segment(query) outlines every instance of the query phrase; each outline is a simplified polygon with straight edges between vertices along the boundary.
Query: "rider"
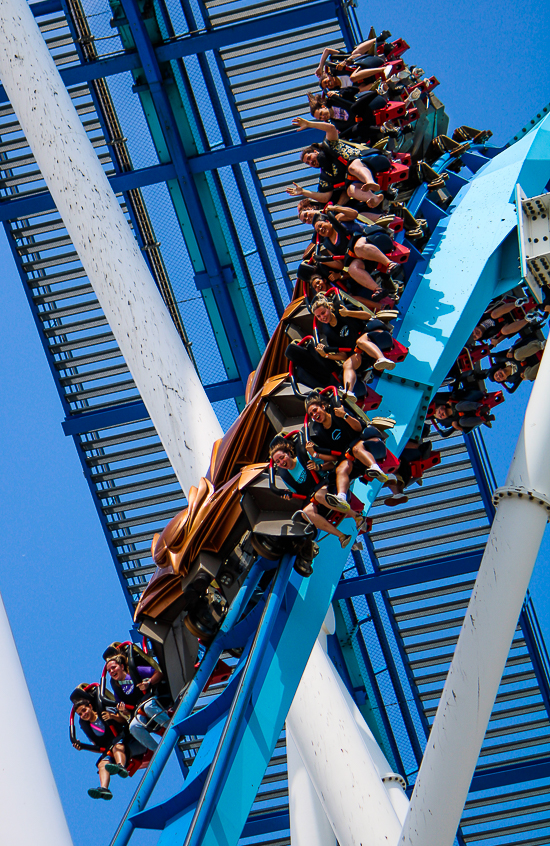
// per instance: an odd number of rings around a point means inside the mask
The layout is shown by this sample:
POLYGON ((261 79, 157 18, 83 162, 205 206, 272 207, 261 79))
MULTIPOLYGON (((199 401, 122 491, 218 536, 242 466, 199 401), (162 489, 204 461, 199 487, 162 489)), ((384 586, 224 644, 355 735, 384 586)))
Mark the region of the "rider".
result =
MULTIPOLYGON (((100 786, 88 789, 88 795, 92 798, 110 800, 113 794, 109 788, 110 776, 115 774, 125 778, 129 775, 126 768, 127 756, 138 755, 145 751, 141 744, 128 737, 127 722, 123 716, 99 701, 96 689, 89 690, 84 686, 79 686, 70 696, 74 709, 79 718, 80 728, 100 756, 97 764, 100 786)), ((75 739, 72 744, 76 750, 82 749, 82 743, 75 739)))
POLYGON ((317 528, 338 538, 342 547, 346 547, 351 539, 351 535, 346 535, 328 521, 325 516, 329 510, 337 510, 354 519, 358 528, 363 528, 365 521, 362 515, 350 509, 347 501, 343 502, 335 496, 334 478, 326 478, 326 472, 334 467, 334 461, 317 464, 307 453, 300 441, 294 442, 278 434, 272 441, 269 450, 270 459, 276 467, 278 474, 289 489, 310 499, 307 505, 301 509, 301 514, 317 528), (326 499, 327 494, 331 495, 332 506, 326 499), (320 479, 316 472, 324 473, 325 478, 320 479))
POLYGON ((336 468, 336 498, 327 493, 326 499, 331 508, 338 498, 343 504, 347 501, 350 482, 355 470, 354 465, 356 461, 367 467, 366 476, 386 483, 388 478, 376 461, 385 459, 387 451, 379 432, 373 425, 364 428, 360 420, 340 405, 332 406, 327 398, 315 390, 306 399, 306 408, 308 423, 308 441, 305 446, 311 458, 326 461, 334 461, 335 453, 338 460, 336 468))
POLYGON ((159 743, 149 734, 154 728, 149 726, 152 721, 166 727, 170 718, 156 700, 154 694, 154 688, 163 678, 161 671, 148 664, 138 665, 130 671, 128 657, 113 647, 109 647, 103 656, 106 661, 105 668, 111 679, 111 685, 117 704, 118 712, 122 715, 132 717, 129 727, 130 734, 148 749, 155 750, 159 743), (142 717, 142 711, 147 719, 142 717))

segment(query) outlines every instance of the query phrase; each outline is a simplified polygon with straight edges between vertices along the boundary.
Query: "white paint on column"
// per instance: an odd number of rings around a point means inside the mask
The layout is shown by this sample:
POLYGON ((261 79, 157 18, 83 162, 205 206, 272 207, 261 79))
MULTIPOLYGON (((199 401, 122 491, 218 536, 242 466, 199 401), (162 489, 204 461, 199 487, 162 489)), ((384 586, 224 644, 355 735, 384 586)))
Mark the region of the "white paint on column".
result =
POLYGON ((288 777, 291 846, 337 846, 337 842, 329 821, 312 782, 300 756, 291 732, 287 723, 286 730, 286 742, 288 777))
MULTIPOLYGON (((287 726, 295 742, 301 759, 314 786, 340 846, 386 846, 396 844, 401 830, 401 823, 393 807, 375 762, 365 742, 365 736, 369 734, 361 715, 359 724, 336 678, 336 672, 318 639, 313 650, 287 718, 287 726)), ((379 749, 383 768, 391 769, 379 749)))
POLYGON ((39 846, 72 846, 72 842, 44 744, 3 603, 0 596, 0 643, 2 647, 2 673, 5 685, 5 694, 0 697, 0 723, 3 727, 0 760, 0 843, 4 846, 25 846, 30 843, 39 846))
POLYGON ((547 521, 550 492, 550 356, 544 355, 531 395, 524 423, 483 558, 418 776, 400 841, 404 846, 452 846, 505 666, 521 609, 547 521))
POLYGON ((208 469, 212 443, 223 434, 214 412, 137 244, 127 223, 25 0, 3 0, 0 4, 0 77, 45 180, 122 352, 181 485, 186 492, 208 469))

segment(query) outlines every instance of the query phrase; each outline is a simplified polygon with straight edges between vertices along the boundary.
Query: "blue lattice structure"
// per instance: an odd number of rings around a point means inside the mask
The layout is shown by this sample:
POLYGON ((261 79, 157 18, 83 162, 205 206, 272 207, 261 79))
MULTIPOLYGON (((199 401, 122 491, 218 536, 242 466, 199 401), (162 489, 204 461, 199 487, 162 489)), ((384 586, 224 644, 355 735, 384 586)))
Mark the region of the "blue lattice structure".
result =
MULTIPOLYGON (((294 203, 283 191, 290 180, 308 186, 313 180, 294 154, 317 135, 289 131, 289 118, 302 113, 306 81, 326 40, 348 46, 360 37, 352 10, 339 3, 174 3, 119 0, 89 19, 80 0, 49 0, 32 7, 85 126, 222 423, 227 427, 243 407, 246 382, 289 299, 295 269, 309 235, 288 213, 294 203)), ((153 767, 115 842, 122 843, 136 826, 163 830, 158 843, 183 842, 192 819, 196 820, 190 842, 217 841, 216 820, 231 818, 231 841, 289 843, 283 720, 332 594, 339 624, 329 652, 391 762, 412 786, 492 519, 491 474, 482 439, 457 435, 441 445, 442 460, 399 513, 374 500, 375 527, 364 552, 354 552, 339 576, 346 556, 325 545, 322 557, 333 569, 305 583, 295 575, 284 581, 293 562, 284 562, 255 638, 251 620, 235 637, 227 620, 216 647, 218 656, 236 644, 246 651, 230 682, 200 718, 190 713, 217 652, 211 651, 192 691, 187 694, 155 761, 178 743, 191 774, 171 802, 143 810, 143 796, 158 774, 153 767), (225 746, 224 764, 208 771, 213 759, 224 755, 220 717, 230 710, 234 689, 248 685, 248 694, 279 705, 274 719, 268 713, 261 729, 269 752, 253 758, 258 747, 245 711, 233 711, 224 731, 234 732, 236 747, 225 746), (282 692, 269 676, 275 660, 283 662, 299 630, 302 649, 282 692), (240 754, 254 771, 247 793, 238 787, 240 754)), ((185 503, 161 444, 4 94, 0 91, 0 212, 63 406, 65 432, 74 439, 129 606, 132 610, 152 571, 149 541, 185 503)), ((412 355, 383 383, 384 411, 401 410, 395 430, 395 451, 420 424, 430 396, 443 379, 488 300, 518 283, 514 249, 515 218, 495 219, 495 251, 477 256, 486 266, 469 266, 470 289, 456 296, 436 280, 449 272, 444 258, 463 210, 475 209, 484 180, 500 190, 507 203, 511 187, 499 176, 498 149, 479 144, 464 154, 461 173, 450 172, 445 186, 453 202, 442 204, 423 187, 409 199, 409 208, 428 221, 432 236, 420 252, 412 245, 398 337, 411 345, 412 355), (428 345, 415 336, 418 320, 436 291, 454 304, 428 345), (429 265, 430 286, 421 287, 429 265)), ((542 844, 548 841, 547 781, 550 770, 549 664, 530 601, 523 610, 458 837, 459 842, 542 844)), ((539 153, 533 156, 528 137, 509 147, 505 164, 529 195, 542 191, 548 181, 545 125, 538 134, 539 153)), ((450 161, 443 156, 436 167, 446 171, 450 161)))

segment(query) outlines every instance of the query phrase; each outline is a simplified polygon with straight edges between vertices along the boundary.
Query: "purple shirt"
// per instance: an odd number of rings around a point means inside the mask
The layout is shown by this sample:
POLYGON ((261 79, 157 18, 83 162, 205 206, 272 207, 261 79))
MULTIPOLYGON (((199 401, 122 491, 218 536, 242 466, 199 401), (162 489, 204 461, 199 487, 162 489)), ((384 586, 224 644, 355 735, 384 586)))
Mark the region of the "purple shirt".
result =
MULTIPOLYGON (((133 693, 135 689, 135 685, 131 677, 127 674, 124 679, 117 681, 125 695, 129 695, 133 693)), ((150 678, 155 674, 155 669, 148 665, 146 666, 137 666, 136 669, 137 675, 142 679, 150 678)), ((115 699, 118 702, 122 701, 119 697, 116 689, 114 689, 115 699)))

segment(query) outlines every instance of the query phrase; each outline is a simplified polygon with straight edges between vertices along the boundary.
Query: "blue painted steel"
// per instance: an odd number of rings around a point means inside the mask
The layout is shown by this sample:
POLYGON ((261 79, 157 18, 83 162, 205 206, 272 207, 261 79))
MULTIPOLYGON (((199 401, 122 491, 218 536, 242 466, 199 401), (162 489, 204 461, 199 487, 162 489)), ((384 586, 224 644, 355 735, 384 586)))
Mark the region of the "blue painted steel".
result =
POLYGON ((220 795, 231 765, 235 747, 240 737, 247 710, 253 707, 252 700, 253 689, 261 671, 269 646, 272 633, 285 596, 287 586, 295 559, 291 556, 285 556, 282 561, 258 628, 245 666, 242 672, 239 687, 234 698, 199 800, 184 846, 195 846, 203 842, 203 837, 214 815, 220 795))
MULTIPOLYGON (((375 671, 369 654, 366 648, 364 638, 355 636, 360 625, 355 610, 351 601, 348 599, 340 604, 340 609, 343 613, 343 605, 348 616, 347 626, 350 630, 349 637, 350 642, 355 639, 355 644, 360 654, 367 677, 365 681, 366 694, 373 707, 377 708, 379 719, 382 725, 382 731, 378 724, 369 726, 375 736, 381 740, 380 746, 384 749, 388 760, 392 760, 396 769, 404 775, 405 769, 394 735, 379 686, 378 675, 375 671)), ((366 622, 371 620, 370 616, 361 622, 366 622)))
POLYGON ((519 622, 533 665, 546 711, 550 716, 550 678, 548 656, 545 644, 541 634, 537 616, 529 595, 528 595, 521 612, 519 622))
MULTIPOLYGON (((210 51, 217 50, 258 37, 258 22, 254 20, 234 24, 205 33, 179 37, 167 44, 160 45, 155 48, 156 57, 159 62, 169 61, 210 51)), ((60 73, 65 85, 69 86, 138 69, 142 65, 139 56, 135 54, 121 54, 113 56, 100 58, 96 61, 68 68, 60 68, 60 73)), ((335 6, 333 0, 323 0, 295 10, 290 10, 263 17, 261 24, 261 36, 273 35, 307 25, 313 18, 317 23, 334 18, 335 6)), ((36 17, 63 10, 62 0, 44 0, 44 2, 34 3, 30 7, 36 17)), ((2 86, 0 86, 0 105, 10 102, 2 86)))
MULTIPOLYGON (((404 689, 401 677, 394 656, 387 639, 383 637, 380 641, 381 649, 396 697, 401 716, 408 733, 410 743, 418 765, 422 761, 423 749, 411 713, 406 703, 409 697, 404 689)), ((426 730, 427 724, 411 671, 404 650, 402 642, 386 592, 381 592, 380 597, 385 609, 387 618, 394 634, 394 639, 409 681, 411 690, 426 730)), ((377 631, 382 631, 384 627, 376 598, 371 594, 367 594, 366 599, 368 608, 374 624, 377 631)), ((367 538, 367 547, 371 561, 375 571, 379 570, 379 564, 371 539, 367 538)), ((353 556, 358 572, 365 572, 365 567, 363 559, 359 552, 354 552, 353 556)))
POLYGON ((35 17, 51 14, 62 11, 62 7, 61 0, 41 0, 41 2, 36 2, 29 5, 32 12, 35 17))
POLYGON ((275 831, 282 831, 290 828, 290 816, 288 811, 276 811, 271 813, 267 813, 255 816, 246 823, 243 829, 242 838, 257 837, 275 831))
POLYGON ((537 759, 527 764, 512 764, 489 768, 474 776, 471 783, 470 792, 475 792, 485 790, 492 790, 502 787, 516 784, 527 783, 537 780, 550 778, 550 757, 546 756, 537 759))
MULTIPOLYGON (((72 436, 85 433, 99 429, 122 425, 148 419, 149 415, 143 401, 139 400, 134 402, 117 405, 110 408, 97 411, 84 411, 72 414, 61 423, 65 435, 72 436)), ((204 386, 205 392, 212 403, 242 395, 244 391, 243 381, 239 380, 229 380, 204 386)))
MULTIPOLYGON (((330 536, 321 542, 321 552, 316 559, 313 576, 306 580, 293 573, 283 598, 283 606, 276 622, 253 694, 254 709, 248 714, 240 742, 233 751, 225 782, 222 786, 211 823, 202 842, 208 844, 217 842, 217 834, 223 829, 225 843, 237 842, 280 733, 289 707, 318 633, 345 560, 346 555, 335 538, 330 536)), ((181 841, 186 835, 193 812, 191 811, 167 824, 158 844, 181 841)))
POLYGON ((171 724, 161 739, 152 759, 112 841, 111 846, 125 846, 135 828, 131 820, 131 815, 144 808, 181 734, 176 727, 192 713, 198 699, 213 671, 225 646, 225 635, 231 630, 249 601, 264 570, 262 558, 253 565, 246 581, 235 598, 215 639, 205 654, 197 671, 185 692, 172 718, 171 724))
POLYGON ((298 140, 296 131, 291 131, 229 147, 205 153, 189 159, 189 167, 191 172, 198 173, 265 157, 279 155, 320 140, 321 136, 318 130, 306 130, 301 132, 298 140))
POLYGON ((527 136, 512 147, 504 151, 478 171, 464 191, 447 224, 424 272, 424 280, 414 294, 398 331, 398 339, 410 348, 409 356, 393 372, 396 379, 384 385, 381 413, 387 414, 396 409, 400 409, 399 421, 389 437, 398 453, 418 424, 422 395, 420 389, 414 389, 414 382, 440 386, 489 301, 502 292, 502 245, 516 226, 516 215, 513 203, 516 182, 520 182, 529 195, 539 194, 550 177, 550 123, 548 117, 527 136), (402 386, 398 384, 399 377, 406 377, 413 385, 402 386))
MULTIPOLYGON (((126 173, 117 174, 108 178, 113 191, 117 193, 152 185, 176 178, 176 171, 173 164, 161 164, 139 169, 126 173)), ((0 222, 28 216, 41 212, 46 212, 55 209, 55 204, 49 192, 45 191, 39 194, 18 199, 16 194, 12 198, 0 200, 0 222)))
POLYGON ((478 551, 437 557, 426 563, 393 569, 386 569, 380 573, 352 577, 341 581, 336 590, 334 599, 338 600, 425 583, 436 579, 440 579, 477 572, 483 553, 483 548, 478 551))
POLYGON ((139 400, 134 402, 123 404, 106 409, 84 412, 69 416, 62 423, 64 434, 68 436, 73 436, 112 426, 118 426, 148 419, 149 415, 143 401, 139 400))

